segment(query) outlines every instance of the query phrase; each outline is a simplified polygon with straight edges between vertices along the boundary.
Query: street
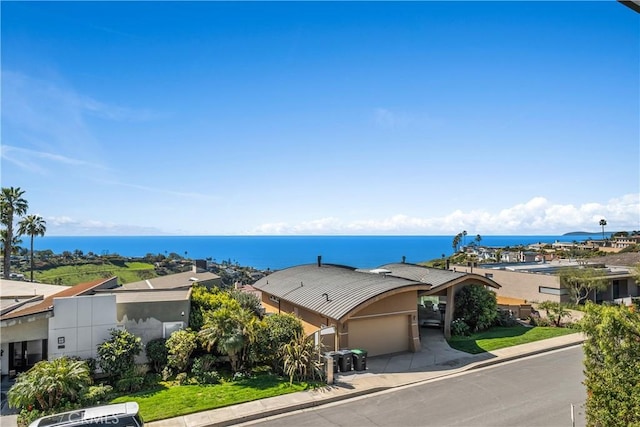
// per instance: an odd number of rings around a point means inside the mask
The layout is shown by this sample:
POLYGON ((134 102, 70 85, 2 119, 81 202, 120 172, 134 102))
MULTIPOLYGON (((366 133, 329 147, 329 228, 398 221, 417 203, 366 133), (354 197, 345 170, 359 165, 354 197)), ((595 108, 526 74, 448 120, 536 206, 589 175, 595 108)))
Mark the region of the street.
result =
POLYGON ((585 426, 583 405, 586 393, 583 384, 582 347, 573 347, 470 371, 419 385, 396 389, 324 406, 269 418, 244 425, 281 426, 472 426, 571 426, 571 403, 575 409, 576 426, 585 426))

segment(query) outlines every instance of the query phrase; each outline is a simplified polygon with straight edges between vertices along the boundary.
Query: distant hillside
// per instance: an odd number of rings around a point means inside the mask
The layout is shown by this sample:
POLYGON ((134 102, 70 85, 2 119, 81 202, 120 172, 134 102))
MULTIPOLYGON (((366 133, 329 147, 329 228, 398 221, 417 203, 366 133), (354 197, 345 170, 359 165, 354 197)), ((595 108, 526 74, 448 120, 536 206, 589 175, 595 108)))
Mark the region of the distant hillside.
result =
POLYGON ((599 232, 593 232, 579 231, 575 231, 573 232, 569 232, 562 235, 565 236, 572 236, 587 235, 591 235, 601 233, 599 232))

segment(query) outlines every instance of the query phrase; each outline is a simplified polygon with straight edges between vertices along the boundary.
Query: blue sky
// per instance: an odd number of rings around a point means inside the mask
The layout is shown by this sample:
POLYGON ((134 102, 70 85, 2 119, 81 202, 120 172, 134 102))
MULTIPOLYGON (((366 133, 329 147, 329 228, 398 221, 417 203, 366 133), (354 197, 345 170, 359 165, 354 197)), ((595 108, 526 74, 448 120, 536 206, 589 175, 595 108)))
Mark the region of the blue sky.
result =
POLYGON ((609 229, 640 230, 640 15, 613 0, 594 2, 97 2, 1 2, 2 96, 2 186, 22 187, 32 212, 45 217, 49 235, 246 234, 452 234, 464 229, 473 234, 554 234, 578 230, 599 231, 599 218, 606 218, 609 229))

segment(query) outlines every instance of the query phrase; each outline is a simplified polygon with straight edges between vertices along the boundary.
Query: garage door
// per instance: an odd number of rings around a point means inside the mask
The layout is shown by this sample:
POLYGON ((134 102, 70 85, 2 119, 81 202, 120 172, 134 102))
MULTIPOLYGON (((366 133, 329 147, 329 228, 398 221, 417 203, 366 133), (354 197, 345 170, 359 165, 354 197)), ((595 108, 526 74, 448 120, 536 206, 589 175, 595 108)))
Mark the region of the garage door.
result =
POLYGON ((406 315, 396 315, 394 316, 385 316, 351 320, 350 319, 348 328, 349 334, 349 348, 360 348, 368 351, 368 355, 372 356, 397 352, 409 351, 409 317, 406 315))

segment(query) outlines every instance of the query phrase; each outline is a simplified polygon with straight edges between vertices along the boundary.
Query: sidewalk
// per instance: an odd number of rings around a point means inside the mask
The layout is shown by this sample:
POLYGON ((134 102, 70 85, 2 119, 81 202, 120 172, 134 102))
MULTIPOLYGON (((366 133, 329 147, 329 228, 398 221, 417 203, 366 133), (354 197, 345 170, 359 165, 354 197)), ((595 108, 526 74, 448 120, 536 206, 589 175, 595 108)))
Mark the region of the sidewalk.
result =
POLYGON ((506 348, 487 353, 472 355, 452 349, 447 344, 439 330, 422 330, 423 347, 421 352, 369 358, 366 371, 353 371, 346 373, 338 373, 335 377, 335 383, 320 389, 289 394, 255 401, 154 422, 146 423, 148 427, 181 427, 228 426, 293 411, 321 405, 393 388, 417 383, 468 370, 486 366, 557 349, 581 344, 584 340, 583 334, 577 333, 506 348))

